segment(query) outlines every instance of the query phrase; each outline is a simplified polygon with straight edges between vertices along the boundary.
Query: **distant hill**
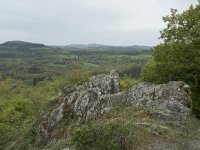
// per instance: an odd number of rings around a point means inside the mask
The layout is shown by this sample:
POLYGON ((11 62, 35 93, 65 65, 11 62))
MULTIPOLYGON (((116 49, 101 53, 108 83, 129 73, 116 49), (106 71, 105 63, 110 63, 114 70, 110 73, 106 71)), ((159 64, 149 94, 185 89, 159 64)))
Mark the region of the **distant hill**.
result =
POLYGON ((59 48, 81 49, 94 50, 94 49, 97 50, 149 50, 153 47, 149 46, 142 46, 138 45, 128 46, 114 46, 110 45, 96 44, 72 44, 64 46, 47 46, 43 44, 33 43, 22 41, 9 41, 2 44, 0 44, 0 49, 3 48, 13 48, 13 49, 22 51, 24 50, 38 48, 46 48, 44 47, 59 48))
POLYGON ((24 50, 25 49, 38 48, 47 47, 43 44, 31 43, 23 41, 10 41, 6 42, 2 44, 0 44, 0 47, 11 47, 17 49, 24 50))
POLYGON ((67 45, 64 47, 78 48, 90 48, 103 47, 108 47, 108 46, 101 44, 69 44, 71 45, 67 45))
POLYGON ((103 49, 101 48, 106 49, 106 48, 113 49, 125 49, 140 50, 149 50, 153 47, 149 46, 142 46, 138 45, 128 46, 114 46, 110 45, 96 44, 72 44, 64 46, 67 48, 67 47, 70 48, 86 49, 88 49, 100 48, 103 49))
POLYGON ((139 50, 137 49, 145 50, 149 50, 153 47, 151 46, 146 46, 136 45, 132 45, 134 46, 129 46, 127 47, 133 48, 139 50))

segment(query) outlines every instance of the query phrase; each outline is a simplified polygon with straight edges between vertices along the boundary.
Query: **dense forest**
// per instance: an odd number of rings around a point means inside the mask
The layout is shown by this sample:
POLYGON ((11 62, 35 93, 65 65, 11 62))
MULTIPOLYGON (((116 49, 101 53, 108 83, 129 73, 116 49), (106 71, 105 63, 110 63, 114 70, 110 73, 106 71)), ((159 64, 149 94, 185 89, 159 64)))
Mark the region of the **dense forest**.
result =
POLYGON ((91 48, 92 47, 81 49, 76 48, 60 47, 53 47, 47 46, 40 44, 34 44, 25 42, 15 41, 11 41, 0 45, 0 56, 1 60, 0 65, 1 72, 0 73, 0 78, 3 79, 10 77, 14 79, 21 80, 25 82, 30 85, 35 85, 41 81, 52 80, 69 72, 77 69, 82 70, 86 70, 94 74, 99 72, 108 72, 112 69, 116 69, 122 74, 126 74, 133 77, 138 78, 140 73, 141 67, 151 56, 150 48, 139 47, 115 47, 107 46, 91 48))

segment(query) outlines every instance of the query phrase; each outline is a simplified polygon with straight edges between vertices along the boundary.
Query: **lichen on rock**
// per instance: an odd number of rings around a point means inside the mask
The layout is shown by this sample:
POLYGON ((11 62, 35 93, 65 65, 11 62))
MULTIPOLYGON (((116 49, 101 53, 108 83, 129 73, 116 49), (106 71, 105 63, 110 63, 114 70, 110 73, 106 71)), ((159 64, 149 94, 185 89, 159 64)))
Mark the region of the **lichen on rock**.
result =
POLYGON ((63 122, 70 123, 70 120, 81 122, 83 122, 91 118, 99 117, 103 114, 107 112, 114 107, 123 104, 130 106, 139 107, 143 107, 152 111, 149 113, 154 117, 165 120, 169 123, 171 119, 176 119, 180 124, 184 124, 187 118, 191 111, 190 106, 190 91, 188 85, 181 81, 173 81, 166 84, 162 84, 158 85, 150 83, 141 83, 135 86, 124 92, 120 92, 119 75, 116 71, 111 71, 111 74, 101 74, 96 76, 92 76, 89 81, 77 87, 72 90, 65 90, 70 91, 65 95, 61 104, 55 109, 51 112, 44 116, 42 121, 39 125, 40 138, 38 142, 46 143, 53 138, 53 134, 54 128, 63 122))

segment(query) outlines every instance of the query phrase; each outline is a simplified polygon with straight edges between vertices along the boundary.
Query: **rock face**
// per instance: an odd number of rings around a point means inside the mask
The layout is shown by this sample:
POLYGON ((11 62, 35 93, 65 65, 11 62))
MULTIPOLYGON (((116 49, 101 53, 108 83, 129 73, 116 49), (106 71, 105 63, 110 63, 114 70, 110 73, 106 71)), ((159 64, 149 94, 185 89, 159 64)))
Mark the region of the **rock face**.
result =
POLYGON ((159 85, 144 83, 138 85, 128 90, 127 95, 127 103, 130 104, 137 106, 143 106, 149 109, 154 111, 154 114, 159 114, 157 113, 161 112, 160 115, 166 114, 164 115, 166 116, 167 114, 177 119, 181 122, 179 123, 184 123, 191 110, 190 111, 191 104, 191 100, 189 96, 190 92, 189 87, 188 85, 181 81, 171 81, 170 83, 164 84, 159 85))
POLYGON ((63 100, 63 101, 58 107, 48 114, 44 116, 42 121, 39 125, 39 129, 42 139, 38 142, 46 143, 48 140, 53 138, 53 131, 55 127, 64 122, 67 124, 72 120, 76 121, 83 122, 91 118, 97 117, 107 112, 115 106, 122 104, 135 106, 136 107, 143 107, 152 111, 148 112, 154 117, 168 121, 174 119, 178 120, 180 124, 184 123, 191 110, 190 108, 191 100, 189 96, 190 92, 189 86, 183 82, 179 81, 173 81, 166 84, 157 85, 149 83, 142 83, 135 86, 124 92, 120 92, 119 75, 116 71, 111 71, 111 74, 102 74, 95 76, 91 77, 90 81, 69 91, 63 100))

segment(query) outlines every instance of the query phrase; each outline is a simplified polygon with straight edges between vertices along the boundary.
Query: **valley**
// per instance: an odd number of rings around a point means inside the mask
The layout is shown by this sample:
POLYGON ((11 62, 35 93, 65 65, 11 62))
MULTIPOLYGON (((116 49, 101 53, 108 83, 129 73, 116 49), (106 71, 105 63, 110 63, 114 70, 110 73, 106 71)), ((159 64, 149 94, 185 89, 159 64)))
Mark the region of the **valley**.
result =
POLYGON ((91 47, 88 45, 89 47, 80 48, 68 46, 64 47, 56 47, 46 46, 42 44, 34 44, 26 42, 18 41, 11 41, 0 45, 0 79, 4 79, 10 77, 15 79, 24 81, 30 85, 35 85, 39 82, 47 80, 53 80, 64 75, 73 70, 84 70, 89 72, 93 74, 104 72, 108 72, 112 69, 119 70, 120 74, 124 74, 129 75, 134 78, 138 78, 141 71, 141 67, 144 63, 148 61, 151 55, 150 47, 137 46, 127 47, 101 46, 91 47))

